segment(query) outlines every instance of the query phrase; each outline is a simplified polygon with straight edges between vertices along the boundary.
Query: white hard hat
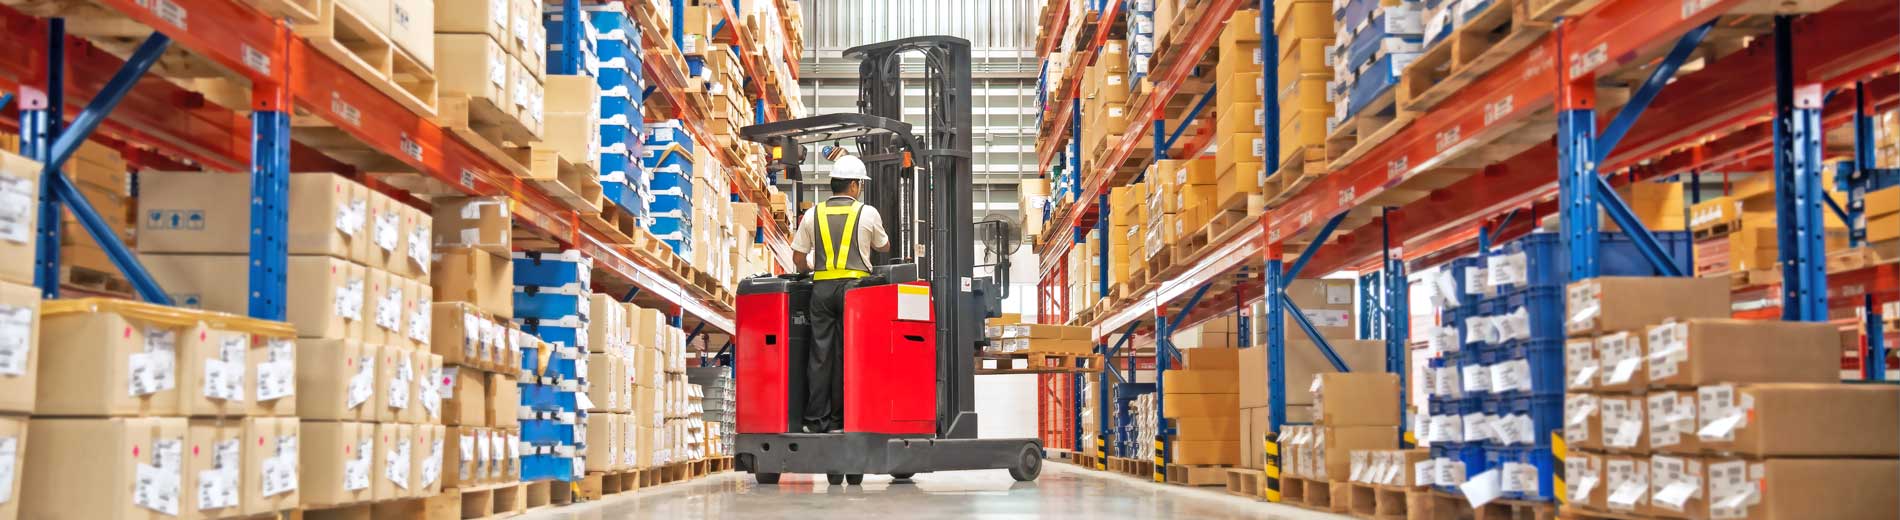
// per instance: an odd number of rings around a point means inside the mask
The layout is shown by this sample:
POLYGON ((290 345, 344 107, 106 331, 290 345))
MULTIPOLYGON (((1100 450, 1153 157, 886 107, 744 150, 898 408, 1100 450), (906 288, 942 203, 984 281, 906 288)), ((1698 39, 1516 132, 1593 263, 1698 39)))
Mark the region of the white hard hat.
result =
POLYGON ((864 163, 855 156, 846 155, 836 160, 833 165, 829 177, 834 180, 855 180, 866 181, 870 180, 864 163))

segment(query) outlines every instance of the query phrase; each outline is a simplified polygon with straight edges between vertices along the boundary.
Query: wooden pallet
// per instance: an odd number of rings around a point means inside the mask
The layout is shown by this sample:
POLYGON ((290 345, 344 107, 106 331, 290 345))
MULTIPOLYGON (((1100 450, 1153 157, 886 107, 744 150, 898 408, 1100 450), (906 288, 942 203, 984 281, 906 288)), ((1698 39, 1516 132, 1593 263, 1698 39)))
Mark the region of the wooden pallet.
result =
MULTIPOLYGON (((295 34, 306 39, 315 50, 331 58, 406 108, 430 118, 437 114, 437 81, 432 70, 400 48, 364 17, 354 12, 337 0, 321 0, 317 3, 316 22, 296 25, 295 34)), ((372 113, 362 117, 374 117, 372 113)))
POLYGON ((1233 468, 1227 465, 1212 466, 1167 464, 1165 474, 1165 483, 1195 487, 1225 486, 1227 482, 1227 472, 1233 468))
POLYGON ((726 472, 734 470, 734 459, 730 456, 722 456, 718 457, 712 457, 708 459, 710 469, 708 470, 712 473, 726 472))
POLYGON ((1231 468, 1226 471, 1225 489, 1230 494, 1257 499, 1265 496, 1263 486, 1265 478, 1264 470, 1259 469, 1231 468))
POLYGON ((1639 515, 1592 510, 1573 505, 1560 506, 1557 517, 1568 520, 1639 520, 1652 517, 1639 515))
POLYGON ((1304 188, 1328 174, 1327 151, 1324 145, 1307 145, 1293 151, 1280 166, 1279 170, 1267 180, 1271 187, 1268 198, 1268 207, 1275 207, 1299 194, 1304 188))
POLYGON ((582 214, 580 218, 588 226, 604 235, 610 243, 632 245, 638 243, 635 237, 642 229, 638 220, 619 206, 609 204, 601 211, 590 214, 582 214))
POLYGON ((1384 520, 1395 520, 1408 518, 1408 489, 1398 487, 1354 482, 1348 484, 1348 493, 1345 498, 1347 513, 1359 518, 1366 518, 1384 520))
POLYGON ((481 153, 519 176, 526 176, 529 172, 527 149, 540 139, 540 135, 504 106, 507 100, 494 100, 462 94, 446 94, 439 97, 438 123, 481 153))
POLYGON ((572 163, 563 159, 552 147, 534 146, 529 151, 525 162, 528 166, 528 174, 522 179, 542 188, 545 192, 571 209, 584 214, 601 212, 605 203, 598 173, 593 166, 585 163, 572 163))
POLYGON ((1416 118, 1416 114, 1398 110, 1396 99, 1396 86, 1381 94, 1368 103, 1356 114, 1341 123, 1329 132, 1325 147, 1329 171, 1343 168, 1395 134, 1416 118))
POLYGON ((1412 112, 1425 112, 1479 80, 1505 61, 1529 47, 1550 31, 1555 24, 1535 19, 1532 10, 1535 4, 1546 3, 1533 0, 1495 0, 1491 6, 1470 16, 1465 24, 1452 31, 1445 39, 1424 52, 1402 72, 1396 89, 1401 110, 1412 112))
POLYGON ((1184 261, 1191 258, 1196 258, 1196 254, 1209 244, 1211 238, 1204 233, 1207 225, 1204 224, 1198 228, 1180 234, 1173 243, 1168 246, 1172 257, 1184 261))
POLYGON ((429 497, 401 499, 370 503, 363 503, 339 506, 314 506, 288 511, 284 516, 291 520, 462 520, 459 495, 444 492, 429 497))
POLYGON ((1073 373, 1097 373, 1102 370, 1104 361, 1100 354, 1091 354, 1033 352, 1019 353, 982 353, 977 355, 975 372, 978 375, 1073 373), (1023 368, 1016 368, 1014 363, 1019 360, 1024 361, 1023 368))
POLYGON ((610 495, 639 490, 639 479, 637 470, 622 470, 610 472, 589 472, 584 478, 579 481, 579 494, 581 500, 599 500, 606 495, 610 495))
POLYGON ((1415 491, 1408 495, 1407 511, 1413 513, 1408 517, 1432 520, 1556 520, 1558 511, 1556 503, 1518 500, 1496 500, 1474 509, 1465 497, 1439 491, 1415 491))
POLYGON ((1868 248, 1861 247, 1847 249, 1830 253, 1827 260, 1827 272, 1831 274, 1862 269, 1883 263, 1878 254, 1868 248))
POLYGON ((529 510, 566 505, 573 503, 575 498, 573 483, 547 480, 521 483, 525 497, 525 510, 529 510))
POLYGON ((1741 220, 1719 222, 1706 226, 1699 226, 1691 230, 1693 240, 1698 241, 1722 237, 1726 236, 1734 232, 1739 230, 1742 224, 1741 220))
POLYGON ((526 509, 526 500, 525 485, 517 482, 502 484, 492 484, 456 489, 443 490, 443 495, 453 495, 459 504, 460 515, 453 518, 466 519, 486 519, 503 518, 520 514, 526 509))
POLYGON ((1133 476, 1146 480, 1151 480, 1154 473, 1154 465, 1152 461, 1140 460, 1117 457, 1108 457, 1108 470, 1115 472, 1133 476))
POLYGON ((1334 500, 1330 482, 1298 478, 1281 478, 1282 502, 1325 511, 1332 511, 1334 500))
POLYGON ((60 270, 60 283, 62 287, 72 288, 95 293, 129 295, 134 294, 135 289, 130 282, 116 272, 103 271, 75 265, 61 265, 60 270))

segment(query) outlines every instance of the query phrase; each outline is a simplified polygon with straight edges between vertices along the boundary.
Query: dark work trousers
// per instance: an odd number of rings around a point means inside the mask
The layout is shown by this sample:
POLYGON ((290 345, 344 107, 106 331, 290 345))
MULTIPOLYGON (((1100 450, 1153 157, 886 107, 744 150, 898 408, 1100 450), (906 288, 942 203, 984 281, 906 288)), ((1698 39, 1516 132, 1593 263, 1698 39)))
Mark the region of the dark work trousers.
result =
POLYGON ((844 391, 842 366, 844 301, 846 291, 854 285, 855 279, 816 280, 813 284, 810 313, 813 341, 807 368, 807 382, 808 398, 804 413, 804 423, 824 430, 844 428, 843 402, 844 391))

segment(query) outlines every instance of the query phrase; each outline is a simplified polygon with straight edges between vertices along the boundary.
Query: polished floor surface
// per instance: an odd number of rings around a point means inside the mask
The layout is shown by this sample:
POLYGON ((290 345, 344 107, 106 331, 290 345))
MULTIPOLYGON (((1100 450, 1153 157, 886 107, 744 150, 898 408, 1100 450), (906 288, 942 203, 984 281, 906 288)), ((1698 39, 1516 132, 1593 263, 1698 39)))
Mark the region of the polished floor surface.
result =
POLYGON ((1123 476, 1092 471, 1065 464, 1049 462, 1037 483, 1017 483, 1001 470, 919 475, 913 484, 893 484, 888 477, 868 477, 862 486, 827 486, 822 476, 788 476, 777 486, 756 486, 748 474, 730 473, 613 496, 597 502, 537 511, 523 518, 538 520, 590 520, 711 518, 829 520, 862 519, 937 519, 1100 518, 1278 519, 1289 520, 1348 518, 1233 497, 1213 488, 1197 489, 1157 484, 1123 476))

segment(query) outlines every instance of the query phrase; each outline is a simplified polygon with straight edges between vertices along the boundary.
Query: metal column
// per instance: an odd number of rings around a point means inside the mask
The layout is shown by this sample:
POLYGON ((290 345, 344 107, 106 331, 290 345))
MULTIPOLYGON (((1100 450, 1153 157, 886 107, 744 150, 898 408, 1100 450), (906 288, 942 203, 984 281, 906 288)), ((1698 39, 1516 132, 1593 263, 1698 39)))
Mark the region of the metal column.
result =
MULTIPOLYGON (((52 142, 57 138, 63 125, 64 56, 65 24, 63 18, 49 18, 48 23, 48 56, 45 89, 42 96, 34 96, 23 93, 20 114, 20 154, 34 160, 44 162, 50 159, 52 142)), ((53 190, 53 185, 43 174, 39 182, 36 235, 35 285, 40 288, 44 299, 59 298, 60 270, 60 234, 61 216, 59 200, 53 190)))
POLYGON ((1781 263, 1783 270, 1783 320, 1825 322, 1828 318, 1824 236, 1825 228, 1820 199, 1825 196, 1821 189, 1822 160, 1820 139, 1823 133, 1820 115, 1823 90, 1819 84, 1796 85, 1793 70, 1792 16, 1776 16, 1775 21, 1775 49, 1776 113, 1774 125, 1776 199, 1781 263))
POLYGON ((1598 180, 1594 149, 1596 128, 1592 79, 1574 81, 1566 90, 1590 89, 1590 92, 1568 92, 1558 115, 1558 131, 1560 224, 1563 245, 1568 254, 1569 279, 1573 281, 1598 277, 1597 255, 1599 247, 1599 228, 1595 184, 1598 180))
MULTIPOLYGON (((268 89, 275 95, 254 100, 255 109, 252 113, 251 220, 248 315, 255 318, 278 321, 286 320, 288 247, 286 240, 288 232, 290 141, 290 114, 288 110, 288 93, 281 87, 268 89)), ((257 97, 265 94, 265 88, 259 88, 253 95, 257 97)))

